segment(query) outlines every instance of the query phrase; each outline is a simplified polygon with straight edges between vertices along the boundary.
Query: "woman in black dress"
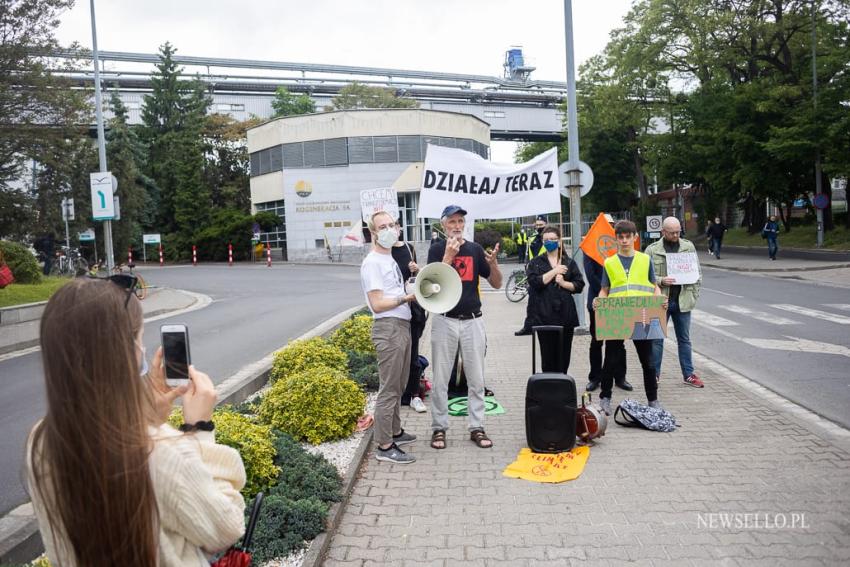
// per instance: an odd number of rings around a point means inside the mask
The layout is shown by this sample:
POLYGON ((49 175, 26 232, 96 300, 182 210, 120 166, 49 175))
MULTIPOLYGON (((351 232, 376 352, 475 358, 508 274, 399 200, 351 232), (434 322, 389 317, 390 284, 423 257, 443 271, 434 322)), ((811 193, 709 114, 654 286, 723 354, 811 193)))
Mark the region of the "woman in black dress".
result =
POLYGON ((569 257, 561 244, 561 232, 556 226, 546 226, 541 234, 546 253, 532 259, 527 266, 527 272, 529 287, 529 304, 528 317, 531 326, 554 325, 563 327, 563 342, 559 346, 557 333, 538 333, 541 351, 542 367, 543 372, 558 372, 567 373, 569 367, 574 329, 579 323, 573 295, 582 291, 585 283, 579 269, 574 260, 569 257), (563 354, 559 358, 559 349, 563 354), (561 359, 563 366, 558 366, 561 359))

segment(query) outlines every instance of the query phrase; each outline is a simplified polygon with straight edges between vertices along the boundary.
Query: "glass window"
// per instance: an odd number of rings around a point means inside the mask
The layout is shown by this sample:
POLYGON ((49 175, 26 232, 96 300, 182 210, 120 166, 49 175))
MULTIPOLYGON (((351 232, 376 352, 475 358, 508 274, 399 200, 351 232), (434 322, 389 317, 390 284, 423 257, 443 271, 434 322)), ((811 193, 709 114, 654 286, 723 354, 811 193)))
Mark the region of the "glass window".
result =
POLYGON ((349 163, 374 163, 375 159, 372 137, 353 137, 348 139, 349 163))
POLYGON ((327 166, 342 165, 346 165, 348 162, 348 149, 347 138, 325 139, 325 161, 327 166))
POLYGON ((283 167, 287 169, 296 168, 303 168, 304 166, 303 144, 299 142, 297 143, 282 144, 283 152, 283 167))

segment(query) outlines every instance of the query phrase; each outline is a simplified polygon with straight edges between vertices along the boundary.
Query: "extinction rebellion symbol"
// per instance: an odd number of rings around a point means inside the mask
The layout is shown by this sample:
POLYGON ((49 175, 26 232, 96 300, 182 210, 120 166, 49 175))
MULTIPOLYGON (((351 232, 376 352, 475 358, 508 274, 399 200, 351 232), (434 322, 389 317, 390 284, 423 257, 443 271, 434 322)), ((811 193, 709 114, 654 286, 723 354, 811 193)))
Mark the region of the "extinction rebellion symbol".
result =
POLYGON ((597 241, 597 250, 602 257, 606 258, 612 255, 616 251, 617 245, 616 240, 611 236, 606 234, 599 237, 597 241))

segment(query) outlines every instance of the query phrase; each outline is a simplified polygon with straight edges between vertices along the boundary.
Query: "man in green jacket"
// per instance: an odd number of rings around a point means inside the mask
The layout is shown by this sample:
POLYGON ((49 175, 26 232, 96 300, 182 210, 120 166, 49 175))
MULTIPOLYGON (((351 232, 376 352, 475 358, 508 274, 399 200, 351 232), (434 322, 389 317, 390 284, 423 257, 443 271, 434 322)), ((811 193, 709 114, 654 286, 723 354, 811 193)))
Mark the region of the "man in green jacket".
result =
MULTIPOLYGON (((656 280, 664 295, 670 299, 666 318, 673 320, 678 346, 678 355, 684 383, 697 388, 704 388, 704 383, 694 372, 692 357, 692 347, 689 334, 691 314, 699 296, 701 277, 694 283, 684 284, 676 284, 676 278, 667 275, 667 254, 680 253, 693 253, 695 261, 699 262, 693 242, 680 237, 681 227, 679 220, 674 217, 667 217, 662 223, 662 239, 653 243, 646 248, 645 253, 650 256, 656 280)), ((656 376, 660 378, 664 344, 663 339, 656 339, 653 345, 653 354, 656 376)))

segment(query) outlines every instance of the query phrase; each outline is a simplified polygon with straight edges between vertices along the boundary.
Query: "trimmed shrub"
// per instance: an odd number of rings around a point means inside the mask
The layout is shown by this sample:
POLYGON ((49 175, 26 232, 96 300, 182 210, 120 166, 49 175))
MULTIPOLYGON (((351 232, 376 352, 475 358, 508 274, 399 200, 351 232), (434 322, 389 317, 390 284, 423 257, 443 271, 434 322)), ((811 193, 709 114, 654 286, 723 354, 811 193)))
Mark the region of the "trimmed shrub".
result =
POLYGON ((283 378, 311 369, 317 366, 322 366, 343 371, 347 368, 347 357, 343 351, 320 337, 316 337, 311 339, 291 342, 283 349, 275 353, 269 379, 272 384, 283 378))
POLYGON ((367 391, 377 391, 379 388, 379 378, 376 354, 353 351, 348 351, 348 366, 349 374, 353 380, 359 384, 367 391))
POLYGON ((29 284, 40 283, 42 280, 42 273, 36 258, 27 247, 15 242, 0 240, 0 247, 5 261, 8 265, 12 272, 16 283, 29 284))
POLYGON ((493 248, 495 244, 501 241, 501 234, 492 230, 484 230, 475 232, 475 242, 479 243, 485 250, 489 250, 493 248))
MULTIPOLYGON (((215 409, 213 416, 217 442, 232 447, 239 452, 246 469, 246 484, 242 491, 244 496, 253 497, 258 491, 267 489, 275 483, 280 471, 274 460, 276 454, 273 442, 271 427, 260 423, 248 416, 236 412, 229 406, 223 406, 215 409)), ((172 426, 177 427, 183 423, 182 409, 175 408, 168 420, 172 426)))
POLYGON ((357 315, 344 322, 340 326, 332 335, 329 342, 344 351, 354 351, 368 353, 375 353, 375 348, 371 336, 373 320, 372 316, 357 315))
MULTIPOLYGON (((303 546, 305 540, 313 539, 324 531, 328 505, 316 498, 293 500, 275 495, 268 495, 263 501, 253 537, 252 546, 254 564, 262 564, 268 561, 285 556, 303 546)), ((245 512, 250 510, 252 506, 248 505, 245 512)))
POLYGON ((517 245, 514 240, 507 236, 503 236, 500 241, 501 245, 500 248, 502 252, 509 256, 517 254, 517 245))
POLYGON ((363 413, 365 405, 365 396, 357 383, 347 377, 343 370, 317 366, 279 380, 273 384, 260 403, 259 415, 264 422, 300 440, 304 439, 313 444, 346 437, 353 433, 358 419, 363 413))
POLYGON ((308 452, 288 434, 278 431, 274 442, 276 453, 275 462, 281 471, 277 485, 270 489, 269 494, 295 500, 314 497, 324 502, 337 502, 341 500, 341 479, 335 466, 329 462, 322 456, 308 452))

